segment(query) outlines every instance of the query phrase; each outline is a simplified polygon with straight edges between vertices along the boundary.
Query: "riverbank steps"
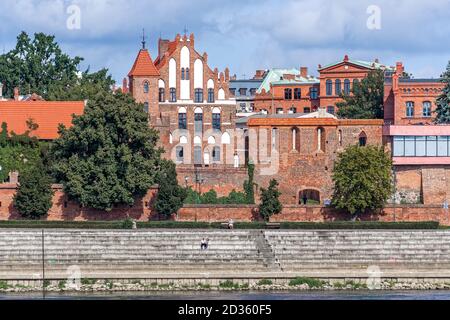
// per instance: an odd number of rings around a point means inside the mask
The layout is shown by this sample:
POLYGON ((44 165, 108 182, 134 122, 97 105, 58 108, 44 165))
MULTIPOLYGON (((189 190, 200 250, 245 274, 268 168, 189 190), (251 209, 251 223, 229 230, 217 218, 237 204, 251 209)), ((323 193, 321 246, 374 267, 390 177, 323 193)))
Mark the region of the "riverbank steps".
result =
MULTIPOLYGON (((416 279, 418 283, 431 282, 450 283, 450 230, 211 230, 167 229, 145 230, 60 230, 0 229, 0 280, 7 281, 70 280, 77 279, 108 279, 112 281, 132 279, 157 280, 158 284, 166 285, 177 282, 181 285, 191 286, 195 282, 204 282, 214 287, 227 280, 243 284, 264 279, 271 279, 274 285, 280 285, 297 277, 340 280, 367 279, 376 284, 381 280, 398 279, 416 279), (203 238, 210 240, 208 250, 201 250, 200 243, 203 238)), ((310 287, 315 282, 307 282, 310 287)))

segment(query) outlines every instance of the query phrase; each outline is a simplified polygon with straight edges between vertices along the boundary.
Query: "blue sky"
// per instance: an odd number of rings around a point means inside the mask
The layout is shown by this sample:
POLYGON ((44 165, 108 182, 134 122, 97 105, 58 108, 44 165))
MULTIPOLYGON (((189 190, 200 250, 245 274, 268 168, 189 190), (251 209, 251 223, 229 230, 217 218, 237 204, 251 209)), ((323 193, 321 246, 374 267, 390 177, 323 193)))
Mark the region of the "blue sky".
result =
POLYGON ((311 74, 317 74, 318 63, 324 65, 340 59, 347 53, 352 59, 371 60, 378 58, 382 63, 393 65, 398 61, 403 61, 407 70, 417 77, 439 77, 450 59, 450 0, 264 0, 229 0, 225 1, 205 0, 3 0, 0 14, 0 49, 10 50, 14 46, 16 37, 22 29, 29 33, 40 32, 54 34, 64 50, 70 54, 84 57, 83 69, 90 65, 92 71, 106 66, 119 83, 128 72, 140 47, 142 28, 146 29, 148 46, 154 59, 157 53, 156 45, 158 37, 173 39, 177 33, 182 33, 185 26, 195 34, 197 51, 208 52, 210 66, 222 70, 228 66, 232 74, 252 76, 255 69, 264 69, 274 67, 293 67, 308 66, 311 74), (79 6, 81 14, 81 28, 73 30, 67 28, 67 8, 72 5, 79 6), (366 22, 372 15, 366 11, 373 4, 380 9, 380 29, 369 29, 366 22))

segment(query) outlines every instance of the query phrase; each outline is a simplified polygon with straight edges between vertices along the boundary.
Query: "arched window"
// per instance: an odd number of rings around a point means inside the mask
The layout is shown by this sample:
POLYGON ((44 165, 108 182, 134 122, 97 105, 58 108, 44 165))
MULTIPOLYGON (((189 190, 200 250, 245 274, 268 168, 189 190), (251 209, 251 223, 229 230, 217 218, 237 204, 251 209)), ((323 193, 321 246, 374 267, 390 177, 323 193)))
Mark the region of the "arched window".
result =
POLYGON ((363 130, 359 136, 359 144, 361 147, 366 146, 367 142, 367 136, 363 130))
POLYGON ((185 68, 181 68, 181 80, 185 80, 185 68))
POLYGON ((196 108, 194 111, 194 129, 196 133, 200 133, 203 132, 203 110, 200 108, 196 108))
POLYGON ((221 140, 222 144, 230 144, 231 142, 231 138, 229 133, 228 132, 224 132, 226 133, 223 133, 222 138, 221 140))
POLYGON ((185 80, 190 80, 190 72, 189 68, 186 68, 185 71, 185 80))
POLYGON ((215 130, 220 130, 221 128, 221 111, 220 109, 216 107, 217 108, 213 108, 212 113, 212 128, 215 130))
POLYGON ((187 144, 188 142, 187 137, 185 136, 181 136, 180 139, 180 144, 187 144))
POLYGON ((326 94, 327 96, 331 96, 333 91, 333 85, 332 80, 327 80, 326 83, 326 94))
POLYGON ((208 91, 208 103, 214 103, 214 90, 213 88, 209 88, 208 91))
POLYGON ((220 147, 217 146, 213 148, 212 155, 213 161, 218 162, 220 161, 220 147))
POLYGON ((300 132, 298 128, 296 127, 292 128, 291 131, 292 139, 291 137, 292 146, 292 150, 299 151, 300 149, 300 136, 299 132, 300 132))
POLYGON ((179 129, 186 130, 187 128, 187 118, 186 109, 183 107, 179 109, 178 114, 178 123, 179 129))
POLYGON ((198 103, 202 103, 203 101, 203 89, 198 88, 196 89, 195 90, 195 101, 193 102, 198 103))
POLYGON ((169 135, 169 143, 172 144, 173 142, 173 136, 171 132, 169 135))
POLYGON ((342 91, 341 84, 341 80, 337 79, 335 82, 335 95, 340 95, 342 91))
POLYGON ((406 102, 406 117, 414 117, 414 103, 415 102, 410 101, 406 102))
POLYGON ((218 92, 218 99, 220 100, 224 100, 225 98, 225 92, 221 87, 218 92))
POLYGON ((271 139, 272 137, 271 141, 272 139, 271 147, 272 145, 272 150, 277 150, 278 144, 277 145, 278 137, 278 128, 272 128, 272 134, 271 139))
POLYGON ((202 143, 200 136, 195 136, 194 139, 194 144, 197 145, 201 145, 202 143))
POLYGON ((144 83, 144 93, 149 93, 149 83, 150 82, 146 81, 144 83))
POLYGON ((431 103, 430 101, 427 101, 423 102, 423 117, 431 117, 431 103))
POLYGON ((326 141, 325 132, 324 128, 320 127, 317 130, 317 150, 320 151, 325 152, 325 145, 326 141))
POLYGON ((349 79, 345 79, 344 82, 344 93, 345 95, 349 95, 350 93, 350 81, 349 79))
POLYGON ((294 91, 294 99, 296 100, 300 100, 301 98, 301 89, 299 88, 295 88, 294 91))
POLYGON ((292 89, 287 88, 287 89, 284 90, 285 96, 285 100, 291 100, 292 98, 292 89))
POLYGON ((205 166, 209 166, 210 164, 210 155, 208 150, 206 149, 205 148, 204 155, 204 164, 205 166))
POLYGON ((159 88, 159 102, 164 102, 165 100, 165 89, 163 88, 159 88))
POLYGON ((176 96, 176 88, 170 88, 170 102, 175 102, 177 101, 176 96))
POLYGON ((208 144, 215 144, 216 143, 216 139, 212 136, 211 135, 208 139, 208 144))
POLYGON ((339 146, 342 146, 343 144, 343 139, 342 130, 338 130, 338 140, 339 146))

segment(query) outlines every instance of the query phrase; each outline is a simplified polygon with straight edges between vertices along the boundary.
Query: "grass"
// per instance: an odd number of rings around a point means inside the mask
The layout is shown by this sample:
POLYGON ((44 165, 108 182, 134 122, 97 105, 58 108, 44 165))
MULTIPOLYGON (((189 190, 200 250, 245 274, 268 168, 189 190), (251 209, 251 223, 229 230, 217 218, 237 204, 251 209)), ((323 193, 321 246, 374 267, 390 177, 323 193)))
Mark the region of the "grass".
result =
POLYGON ((66 287, 67 281, 63 280, 61 280, 60 282, 59 280, 58 287, 61 291, 62 290, 66 287))
POLYGON ((0 289, 3 290, 10 288, 10 287, 7 282, 8 281, 5 281, 1 280, 0 283, 0 289))
POLYGON ((273 281, 269 279, 264 279, 260 280, 257 284, 259 286, 272 285, 273 283, 273 281))
POLYGON ((97 281, 97 279, 82 278, 81 280, 81 284, 84 285, 92 285, 96 283, 97 281))
MULTIPOLYGON (((280 229, 439 229, 439 223, 434 221, 414 222, 389 222, 367 221, 334 221, 332 222, 322 222, 318 223, 310 222, 280 222, 280 229)), ((70 228, 77 229, 123 229, 124 225, 123 221, 56 221, 14 220, 12 221, 0 221, 0 228, 37 228, 60 229, 70 228)), ((137 229, 167 228, 180 229, 222 229, 221 223, 193 222, 161 221, 148 221, 146 222, 137 222, 137 229)), ((233 226, 237 229, 262 229, 266 228, 266 223, 262 222, 238 222, 233 226)))
POLYGON ((290 286, 299 286, 305 284, 306 284, 310 287, 308 288, 321 288, 324 284, 324 282, 318 279, 312 278, 302 277, 298 277, 296 278, 291 280, 289 283, 290 286))

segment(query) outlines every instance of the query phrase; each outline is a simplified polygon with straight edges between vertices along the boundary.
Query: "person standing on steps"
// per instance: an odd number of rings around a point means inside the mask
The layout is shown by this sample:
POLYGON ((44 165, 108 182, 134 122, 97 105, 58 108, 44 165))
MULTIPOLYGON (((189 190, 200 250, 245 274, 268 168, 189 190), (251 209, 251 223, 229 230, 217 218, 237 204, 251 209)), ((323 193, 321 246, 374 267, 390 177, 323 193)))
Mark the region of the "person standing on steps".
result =
POLYGON ((207 243, 205 238, 204 237, 201 241, 201 250, 206 250, 207 248, 207 243))
POLYGON ((228 223, 228 229, 234 229, 234 223, 233 219, 230 219, 228 223))

